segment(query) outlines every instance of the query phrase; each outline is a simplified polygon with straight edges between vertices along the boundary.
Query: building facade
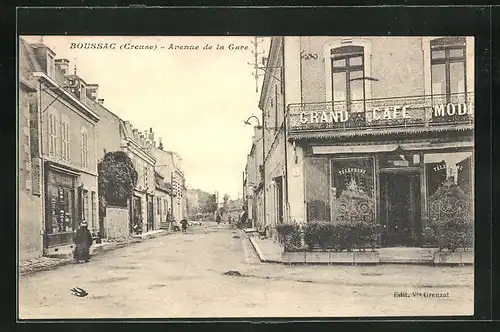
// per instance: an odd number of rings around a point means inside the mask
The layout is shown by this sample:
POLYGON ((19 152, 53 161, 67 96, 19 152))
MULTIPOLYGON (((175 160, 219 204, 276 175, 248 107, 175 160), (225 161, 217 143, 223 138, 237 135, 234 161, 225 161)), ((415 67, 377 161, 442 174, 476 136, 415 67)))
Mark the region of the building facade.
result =
POLYGON ((277 128, 274 139, 269 134, 269 149, 266 153, 266 193, 270 192, 268 203, 268 223, 282 222, 337 221, 338 207, 335 202, 344 192, 353 191, 366 198, 367 203, 347 212, 363 220, 378 222, 383 228, 379 241, 383 246, 419 246, 423 244, 422 233, 432 209, 427 202, 446 179, 454 181, 473 200, 474 176, 474 39, 469 37, 286 37, 273 39, 261 96, 261 108, 266 116, 266 123, 274 123, 277 128))
POLYGON ((155 221, 156 229, 169 229, 170 225, 169 223, 170 219, 169 213, 171 210, 171 205, 173 200, 172 191, 172 187, 170 183, 165 181, 164 177, 155 170, 155 221))
POLYGON ((154 197, 155 193, 155 166, 156 160, 153 154, 154 144, 154 135, 153 130, 141 132, 137 129, 133 127, 129 121, 121 121, 123 138, 121 145, 122 151, 125 151, 131 160, 138 175, 138 179, 133 196, 129 203, 130 231, 132 234, 143 233, 157 229, 159 229, 159 223, 155 223, 155 206, 154 208, 155 201, 154 197))
POLYGON ((36 80, 37 94, 36 116, 32 117, 32 124, 38 128, 37 144, 31 144, 32 155, 35 159, 40 158, 41 187, 40 194, 42 201, 41 225, 42 231, 43 252, 50 253, 66 246, 72 246, 74 234, 81 221, 86 220, 95 236, 98 230, 97 193, 96 132, 96 127, 99 117, 86 103, 89 94, 84 81, 76 75, 70 77, 68 72, 64 70, 64 63, 55 59, 55 53, 48 47, 41 43, 29 44, 22 40, 20 44, 25 57, 19 60, 28 62, 31 72, 29 76, 36 80))
POLYGON ((43 251, 43 232, 44 228, 40 220, 43 211, 42 202, 41 164, 39 140, 40 133, 38 111, 38 80, 32 75, 34 67, 29 58, 28 47, 21 38, 19 50, 19 79, 18 102, 19 113, 18 144, 18 153, 19 174, 18 178, 19 198, 19 225, 18 229, 19 239, 19 254, 21 260, 40 256, 43 251))
POLYGON ((170 210, 171 219, 180 222, 183 218, 187 217, 187 194, 186 196, 187 189, 186 187, 184 173, 182 169, 182 159, 178 153, 164 150, 163 143, 160 141, 153 151, 153 153, 157 161, 155 169, 165 180, 165 181, 171 185, 172 191, 171 202, 169 206, 170 210))

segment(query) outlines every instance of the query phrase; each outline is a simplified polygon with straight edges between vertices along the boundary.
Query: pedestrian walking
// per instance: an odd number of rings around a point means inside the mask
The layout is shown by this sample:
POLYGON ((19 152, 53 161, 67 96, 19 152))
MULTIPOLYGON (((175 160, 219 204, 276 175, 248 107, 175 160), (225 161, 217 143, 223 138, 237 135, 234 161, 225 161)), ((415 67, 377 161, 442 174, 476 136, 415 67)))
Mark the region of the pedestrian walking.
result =
POLYGON ((185 218, 181 220, 182 230, 183 233, 186 233, 188 224, 188 222, 185 218))
POLYGON ((87 227, 87 221, 82 221, 79 228, 76 233, 74 239, 75 246, 74 257, 77 263, 81 260, 88 262, 90 258, 89 250, 92 244, 93 239, 91 234, 87 227))
POLYGON ((239 228, 242 229, 246 227, 246 224, 248 219, 248 215, 246 205, 242 206, 242 212, 240 213, 239 222, 239 228))
POLYGON ((221 222, 221 215, 218 211, 216 214, 216 222, 219 226, 221 222))

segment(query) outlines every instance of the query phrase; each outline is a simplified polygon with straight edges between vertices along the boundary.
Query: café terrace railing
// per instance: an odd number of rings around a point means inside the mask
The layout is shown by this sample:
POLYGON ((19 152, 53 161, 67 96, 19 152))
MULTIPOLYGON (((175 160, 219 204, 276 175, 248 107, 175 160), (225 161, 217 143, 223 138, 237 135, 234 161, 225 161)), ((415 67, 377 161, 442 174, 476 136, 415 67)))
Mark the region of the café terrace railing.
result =
POLYGON ((465 124, 474 125, 474 93, 459 93, 459 94, 424 96, 410 96, 390 98, 370 99, 353 101, 304 103, 300 104, 289 104, 287 108, 287 124, 288 132, 292 134, 308 131, 345 131, 405 127, 419 127, 442 126, 465 124))

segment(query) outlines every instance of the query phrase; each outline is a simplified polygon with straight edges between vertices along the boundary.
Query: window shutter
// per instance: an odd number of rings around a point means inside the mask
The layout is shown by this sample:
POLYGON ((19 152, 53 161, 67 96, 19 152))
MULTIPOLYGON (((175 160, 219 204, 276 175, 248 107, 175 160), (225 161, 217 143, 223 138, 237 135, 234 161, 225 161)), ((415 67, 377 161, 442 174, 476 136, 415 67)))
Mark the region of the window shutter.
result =
POLYGON ((70 132, 69 123, 67 123, 66 126, 66 142, 67 160, 69 161, 71 160, 70 155, 70 132))

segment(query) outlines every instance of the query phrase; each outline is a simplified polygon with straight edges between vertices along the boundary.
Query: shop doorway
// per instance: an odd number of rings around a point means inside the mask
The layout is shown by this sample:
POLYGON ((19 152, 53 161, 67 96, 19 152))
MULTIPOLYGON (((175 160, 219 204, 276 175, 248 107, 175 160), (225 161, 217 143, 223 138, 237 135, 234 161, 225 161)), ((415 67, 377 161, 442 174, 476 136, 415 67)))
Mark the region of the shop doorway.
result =
POLYGON ((131 234, 138 233, 142 233, 142 213, 141 198, 136 196, 133 196, 131 200, 130 208, 129 212, 130 218, 130 223, 129 225, 131 234), (134 229, 134 225, 141 225, 135 231, 134 229))
POLYGON ((394 171, 396 172, 380 172, 380 215, 381 223, 384 227, 382 234, 382 244, 389 247, 406 246, 404 247, 421 246, 422 242, 422 233, 420 195, 420 172, 394 171))

